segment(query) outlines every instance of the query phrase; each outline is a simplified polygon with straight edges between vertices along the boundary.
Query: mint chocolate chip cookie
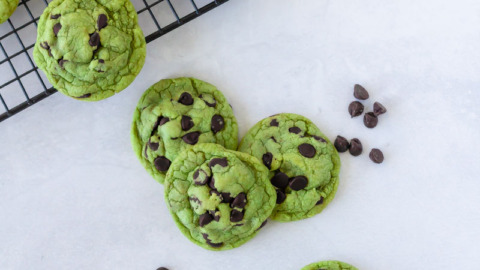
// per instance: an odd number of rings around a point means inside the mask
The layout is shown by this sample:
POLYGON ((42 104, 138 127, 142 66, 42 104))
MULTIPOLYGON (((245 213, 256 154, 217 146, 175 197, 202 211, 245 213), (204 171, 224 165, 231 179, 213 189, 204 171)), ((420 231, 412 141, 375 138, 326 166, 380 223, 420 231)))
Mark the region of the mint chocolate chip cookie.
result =
POLYGON ((131 135, 134 151, 142 164, 156 180, 162 183, 171 164, 180 152, 198 143, 217 143, 229 149, 236 149, 238 142, 238 127, 232 109, 221 92, 214 85, 192 78, 164 79, 150 87, 141 98, 134 113, 131 135))
POLYGON ((17 0, 0 0, 0 24, 6 21, 13 13, 16 9, 18 5, 19 1, 17 0))
POLYGON ((171 165, 165 180, 165 198, 173 218, 184 235, 197 245, 210 250, 225 250, 237 247, 251 239, 265 223, 274 208, 276 199, 275 190, 269 182, 269 171, 259 160, 247 154, 226 149, 217 144, 198 144, 180 154, 171 165))
POLYGON ((272 219, 280 221, 293 221, 311 217, 321 212, 334 197, 338 186, 340 165, 340 160, 336 149, 330 142, 310 120, 300 115, 284 113, 269 117, 260 121, 247 132, 239 147, 239 151, 247 153, 256 157, 270 170, 270 176, 271 184, 276 187, 277 199, 277 205, 272 214, 272 219))
POLYGON ((144 36, 137 22, 137 14, 130 0, 54 0, 47 7, 39 20, 37 40, 33 53, 35 61, 39 68, 43 70, 53 86, 63 94, 80 100, 95 101, 107 98, 125 89, 134 79, 140 71, 144 63, 146 52, 146 45, 144 36))
POLYGON ((358 270, 357 268, 353 266, 343 262, 337 261, 320 261, 322 262, 313 263, 302 268, 301 270, 358 270))

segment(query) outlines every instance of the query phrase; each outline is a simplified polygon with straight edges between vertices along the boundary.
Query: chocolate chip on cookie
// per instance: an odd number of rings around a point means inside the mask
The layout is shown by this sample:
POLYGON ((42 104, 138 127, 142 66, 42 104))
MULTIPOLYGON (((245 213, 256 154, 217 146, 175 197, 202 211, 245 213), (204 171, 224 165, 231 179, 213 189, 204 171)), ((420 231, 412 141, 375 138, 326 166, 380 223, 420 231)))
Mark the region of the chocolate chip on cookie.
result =
POLYGON ((316 152, 316 150, 314 146, 310 144, 306 143, 304 143, 299 146, 298 145, 298 149, 301 155, 308 158, 312 158, 315 156, 316 152))

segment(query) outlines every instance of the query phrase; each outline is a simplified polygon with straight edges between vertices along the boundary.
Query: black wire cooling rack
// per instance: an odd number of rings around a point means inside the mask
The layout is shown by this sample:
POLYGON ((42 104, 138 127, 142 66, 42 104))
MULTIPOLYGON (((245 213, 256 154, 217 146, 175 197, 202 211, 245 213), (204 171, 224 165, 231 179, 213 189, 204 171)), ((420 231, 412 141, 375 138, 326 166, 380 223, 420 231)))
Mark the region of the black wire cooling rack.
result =
MULTIPOLYGON (((36 28, 40 15, 51 0, 21 0, 15 12, 8 21, 0 25, 0 103, 0 122, 31 106, 56 92, 52 86, 34 63, 32 54, 36 36, 36 28)), ((137 11, 139 22, 148 43, 228 1, 226 0, 131 0, 137 11)))

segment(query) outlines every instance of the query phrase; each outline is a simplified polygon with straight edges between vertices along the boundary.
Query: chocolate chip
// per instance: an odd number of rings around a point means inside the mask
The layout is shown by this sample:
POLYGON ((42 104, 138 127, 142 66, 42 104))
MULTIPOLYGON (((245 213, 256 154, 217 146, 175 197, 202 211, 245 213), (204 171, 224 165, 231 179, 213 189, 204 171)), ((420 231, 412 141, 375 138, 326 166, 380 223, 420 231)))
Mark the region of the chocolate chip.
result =
POLYGON ((312 145, 307 143, 302 143, 298 148, 299 151, 301 155, 308 158, 312 158, 314 157, 316 153, 316 149, 312 145))
POLYGON ((167 172, 171 164, 171 161, 165 157, 164 156, 160 156, 160 157, 155 158, 154 163, 154 165, 157 170, 161 172, 167 172))
POLYGON ((347 139, 339 135, 335 138, 334 145, 338 152, 342 153, 347 151, 350 146, 350 145, 347 139))
POLYGON ((208 184, 211 189, 216 190, 215 184, 215 180, 213 176, 212 176, 209 181, 208 184))
POLYGON ((289 127, 289 131, 290 133, 299 134, 301 131, 301 129, 297 127, 291 127, 290 129, 289 127))
POLYGON ((97 47, 100 43, 100 37, 98 33, 96 32, 94 33, 90 36, 89 45, 93 47, 97 47))
POLYGON ((363 148, 361 143, 359 139, 355 138, 350 141, 350 146, 349 151, 351 155, 355 156, 359 156, 362 152, 363 148))
POLYGON ((373 111, 374 115, 377 116, 383 114, 387 112, 386 108, 380 103, 379 102, 375 102, 373 108, 374 108, 373 111))
POLYGON ((53 19, 57 19, 62 15, 60 14, 54 14, 56 15, 51 15, 50 18, 53 19))
POLYGON ((108 25, 107 20, 107 16, 105 14, 101 14, 98 16, 97 23, 98 29, 99 31, 104 28, 108 25))
POLYGON ((69 61, 67 60, 65 60, 62 58, 58 60, 58 63, 61 68, 64 68, 64 63, 69 61))
POLYGON ((210 215, 214 218, 212 219, 218 222, 220 219, 220 214, 218 210, 218 209, 214 211, 212 210, 209 211, 210 215))
POLYGON ((376 148, 373 148, 370 153, 369 156, 370 159, 375 163, 379 164, 383 162, 384 161, 384 157, 382 151, 376 148))
POLYGON ((357 101, 352 101, 354 102, 351 102, 348 108, 349 114, 350 114, 352 118, 358 116, 362 114, 364 110, 364 108, 363 104, 357 101))
POLYGON ((195 185, 203 185, 207 184, 207 183, 209 179, 205 171, 201 169, 198 169, 198 170, 194 172, 193 179, 195 185))
POLYGON ((40 47, 41 47, 46 50, 50 50, 50 46, 49 46, 48 42, 44 41, 46 42, 42 42, 40 43, 40 47))
POLYGON ((312 137, 316 140, 322 142, 326 142, 326 140, 319 136, 313 135, 312 137))
POLYGON ((208 224, 213 220, 213 218, 209 213, 205 213, 199 216, 199 226, 202 227, 203 227, 208 224))
POLYGON ((200 134, 200 132, 190 132, 192 133, 188 133, 182 137, 183 141, 188 144, 193 145, 194 145, 198 142, 200 134))
POLYGON ((148 159, 148 155, 147 150, 148 152, 148 146, 145 146, 144 152, 144 156, 147 160, 148 159))
POLYGON ((362 86, 358 84, 355 84, 354 89, 354 97, 360 100, 365 100, 369 98, 369 95, 366 89, 362 86))
POLYGON ((292 178, 289 183, 290 188, 293 190, 298 191, 304 189, 308 184, 308 179, 304 176, 299 176, 292 178))
POLYGON ((378 119, 373 112, 369 112, 364 115, 364 125, 368 128, 375 128, 378 123, 378 119))
POLYGON ((203 95, 200 95, 199 98, 200 98, 204 101, 207 106, 211 107, 215 107, 217 103, 214 97, 212 97, 210 98, 214 101, 212 102, 210 102, 205 99, 203 95))
POLYGON ((226 167, 228 166, 228 162, 227 158, 214 158, 210 160, 209 165, 210 168, 214 167, 216 165, 220 165, 222 167, 226 167))
POLYGON ((168 119, 170 118, 161 116, 157 118, 157 120, 154 125, 151 133, 151 135, 152 137, 157 130, 158 126, 161 126, 170 120, 168 119))
POLYGON ((271 169, 271 165, 273 157, 272 153, 268 152, 266 153, 262 156, 262 158, 263 164, 269 169, 271 169))
POLYGON ((276 192, 277 195, 276 204, 280 204, 284 202, 286 198, 286 196, 284 192, 280 190, 277 189, 276 192))
POLYGON ((85 94, 81 96, 75 97, 81 99, 85 98, 89 98, 91 95, 91 93, 86 93, 88 94, 85 94))
POLYGON ((98 59, 98 62, 103 64, 105 61, 102 59, 98 59))
POLYGON ((224 128, 224 118, 220 115, 214 115, 211 120, 211 129, 213 132, 215 134, 220 131, 224 128))
POLYGON ((221 194, 222 198, 222 203, 227 203, 229 204, 233 202, 233 198, 232 198, 230 193, 226 192, 222 192, 221 194))
POLYGON ((189 197, 189 201, 192 201, 198 203, 200 206, 202 204, 200 200, 196 197, 189 197))
POLYGON ((194 123, 191 117, 183 115, 181 121, 181 127, 183 131, 187 131, 193 127, 194 125, 194 123))
POLYGON ((58 33, 61 29, 62 27, 62 25, 60 23, 58 23, 54 25, 53 28, 53 32, 56 37, 58 33))
POLYGON ((258 229, 260 229, 264 227, 267 223, 268 220, 265 220, 260 226, 258 229))
POLYGON ((271 139, 276 143, 277 143, 277 139, 276 141, 275 137, 272 136, 271 139))
POLYGON ((239 208, 243 209, 245 206, 247 202, 247 198, 245 193, 241 192, 243 193, 238 194, 233 201, 231 205, 232 208, 239 208))
POLYGON ((194 100, 193 99, 191 95, 192 94, 186 93, 188 92, 183 92, 180 97, 178 101, 180 103, 184 105, 192 105, 194 100))
POLYGON ((149 139, 148 144, 149 148, 154 151, 157 151, 159 147, 159 143, 157 142, 151 142, 149 139))
POLYGON ((168 270, 170 269, 163 267, 161 267, 157 269, 155 270, 168 270))
POLYGON ((275 119, 273 119, 272 121, 271 119, 270 126, 274 126, 278 127, 279 125, 278 121, 275 119))
MULTIPOLYGON (((212 189, 212 191, 211 189, 209 193, 211 197, 212 194, 216 194, 218 196, 216 197, 221 197, 220 191, 219 193, 216 189, 212 189)), ((210 180, 209 178, 208 181, 210 180)))
POLYGON ((273 178, 271 180, 272 185, 278 188, 283 189, 287 187, 289 182, 289 178, 288 177, 285 173, 279 172, 277 172, 273 178))
POLYGON ((316 205, 320 205, 323 204, 324 198, 323 197, 319 197, 321 198, 317 201, 316 205))
POLYGON ((243 219, 244 215, 243 211, 240 211, 233 209, 230 214, 230 221, 233 222, 239 222, 243 219))
POLYGON ((204 233, 202 233, 202 235, 208 245, 214 248, 218 248, 223 246, 223 243, 212 243, 211 240, 208 239, 208 235, 204 233))

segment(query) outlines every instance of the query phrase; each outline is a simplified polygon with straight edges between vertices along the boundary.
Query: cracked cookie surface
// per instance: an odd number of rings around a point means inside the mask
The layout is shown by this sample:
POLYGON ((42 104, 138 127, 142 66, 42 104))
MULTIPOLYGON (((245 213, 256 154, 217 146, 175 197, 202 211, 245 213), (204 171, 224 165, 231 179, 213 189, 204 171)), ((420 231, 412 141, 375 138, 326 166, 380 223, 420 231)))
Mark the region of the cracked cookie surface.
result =
POLYGON ((274 208, 276 199, 275 190, 269 182, 268 176, 269 172, 257 159, 247 154, 226 149, 217 144, 199 144, 182 152, 172 164, 165 181, 165 200, 178 227, 186 237, 196 244, 204 248, 212 250, 226 250, 240 246, 252 238, 265 223, 274 208))
POLYGON ((324 134, 308 119, 300 115, 285 113, 265 118, 249 130, 241 142, 238 150, 254 156, 260 160, 270 171, 270 180, 277 193, 277 204, 272 214, 271 218, 278 221, 293 221, 311 217, 321 212, 333 198, 338 187, 340 164, 339 156, 335 148, 324 134))
POLYGON ((343 262, 337 261, 320 261, 322 262, 313 263, 302 268, 301 270, 358 270, 357 268, 353 266, 343 262))
POLYGON ((6 21, 13 13, 16 9, 18 5, 19 1, 17 0, 0 0, 0 24, 6 21))
POLYGON ((80 100, 95 101, 109 97, 125 89, 137 76, 144 64, 146 52, 146 46, 145 39, 137 21, 137 14, 130 0, 53 0, 46 8, 39 20, 37 40, 33 53, 35 61, 39 68, 43 70, 51 84, 63 94, 80 100))
POLYGON ((141 163, 156 180, 162 183, 171 164, 180 152, 198 143, 217 143, 228 149, 236 149, 238 142, 238 126, 232 109, 222 93, 214 85, 192 78, 164 79, 150 87, 143 95, 139 101, 134 113, 131 135, 133 148, 141 163))

